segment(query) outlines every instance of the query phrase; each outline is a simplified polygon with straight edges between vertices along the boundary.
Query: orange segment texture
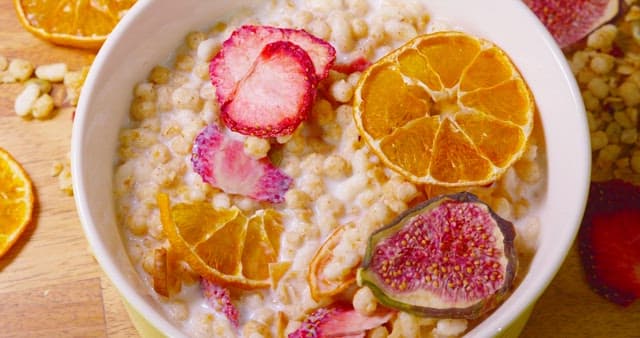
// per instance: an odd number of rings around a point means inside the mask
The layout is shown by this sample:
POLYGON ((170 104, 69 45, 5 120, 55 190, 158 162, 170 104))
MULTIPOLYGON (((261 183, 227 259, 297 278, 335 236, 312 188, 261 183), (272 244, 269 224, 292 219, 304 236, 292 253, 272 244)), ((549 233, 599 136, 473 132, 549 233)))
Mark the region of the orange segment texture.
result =
POLYGON ((525 126, 530 125, 532 116, 529 112, 532 110, 532 102, 525 84, 521 79, 514 79, 500 84, 490 88, 479 89, 473 92, 465 94, 461 97, 461 103, 466 106, 488 113, 499 119, 513 123, 519 126, 525 126))
POLYGON ((448 182, 456 180, 471 181, 476 181, 481 180, 490 175, 492 171, 492 166, 489 160, 481 156, 471 141, 454 123, 449 120, 445 120, 440 129, 436 141, 437 146, 434 152, 433 157, 431 171, 432 175, 437 179, 444 182, 448 182))
POLYGON ((462 114, 456 117, 456 121, 464 133, 470 138, 472 143, 476 145, 480 154, 487 158, 493 163, 500 167, 506 166, 510 158, 509 154, 517 152, 519 148, 523 146, 525 142, 525 136, 521 129, 514 125, 482 114, 462 114))
POLYGON ((389 160, 418 175, 428 175, 430 166, 436 134, 440 124, 438 117, 425 117, 415 120, 403 127, 398 129, 391 135, 385 138, 380 144, 380 148, 382 152, 389 160), (407 148, 415 151, 410 152, 406 151, 407 148))
POLYGON ((41 38, 56 44, 77 47, 94 49, 100 47, 108 35, 128 10, 136 1, 131 0, 14 0, 14 5, 21 24, 32 33, 41 38))
POLYGON ((416 183, 450 186, 466 186, 490 183, 496 179, 522 155, 533 126, 534 99, 524 80, 506 53, 493 43, 461 32, 448 31, 419 36, 382 58, 363 73, 354 93, 354 119, 361 135, 384 164, 416 183))
POLYGON ((384 65, 372 71, 370 81, 366 83, 363 89, 364 105, 369 113, 363 118, 363 123, 374 139, 378 139, 391 133, 397 128, 416 118, 423 116, 427 110, 427 103, 422 99, 413 95, 408 85, 406 85, 398 71, 389 66, 384 65), (397 95, 379 95, 392 88, 396 89, 397 95))
POLYGON ((446 88, 450 88, 459 82, 462 73, 475 58, 480 51, 480 44, 478 40, 470 36, 458 34, 444 34, 440 35, 436 34, 419 42, 417 47, 419 52, 426 56, 430 65, 440 77, 443 84, 446 88))
POLYGON ((164 231, 176 255, 188 263, 195 272, 204 277, 218 282, 223 285, 249 289, 267 287, 271 284, 270 265, 277 263, 280 237, 283 230, 280 214, 274 210, 268 209, 248 217, 235 207, 228 209, 214 209, 210 203, 203 202, 188 204, 182 203, 171 206, 167 195, 160 193, 157 199, 164 231))
POLYGON ((7 252, 16 241, 30 223, 33 211, 34 198, 32 184, 31 180, 17 161, 6 151, 0 148, 0 256, 7 252))
POLYGON ((500 50, 496 48, 492 48, 479 53, 474 61, 466 70, 461 82, 460 87, 460 91, 471 91, 480 88, 488 88, 510 79, 512 76, 513 70, 506 55, 500 50))
POLYGON ((264 223, 264 219, 260 216, 249 219, 245 243, 250 243, 243 252, 242 257, 242 266, 244 275, 251 279, 264 280, 269 278, 269 264, 277 261, 277 253, 270 240, 265 230, 264 223))

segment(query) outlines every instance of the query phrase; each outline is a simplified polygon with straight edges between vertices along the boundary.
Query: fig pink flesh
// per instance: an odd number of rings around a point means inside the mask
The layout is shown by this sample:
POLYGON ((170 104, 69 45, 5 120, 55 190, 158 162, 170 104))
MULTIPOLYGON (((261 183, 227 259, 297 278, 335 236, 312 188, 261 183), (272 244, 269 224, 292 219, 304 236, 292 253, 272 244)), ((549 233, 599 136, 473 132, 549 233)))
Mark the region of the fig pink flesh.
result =
POLYGON ((453 302, 461 301, 470 302, 481 300, 494 293, 505 285, 506 263, 504 249, 498 225, 488 210, 477 204, 454 201, 446 201, 433 209, 415 216, 398 232, 383 240, 375 247, 370 267, 389 288, 396 292, 409 292, 421 289, 453 302))
POLYGON ((609 13, 611 0, 524 0, 524 3, 536 14, 556 40, 560 47, 566 47, 582 39, 600 24, 609 20, 616 14, 614 13, 609 13))

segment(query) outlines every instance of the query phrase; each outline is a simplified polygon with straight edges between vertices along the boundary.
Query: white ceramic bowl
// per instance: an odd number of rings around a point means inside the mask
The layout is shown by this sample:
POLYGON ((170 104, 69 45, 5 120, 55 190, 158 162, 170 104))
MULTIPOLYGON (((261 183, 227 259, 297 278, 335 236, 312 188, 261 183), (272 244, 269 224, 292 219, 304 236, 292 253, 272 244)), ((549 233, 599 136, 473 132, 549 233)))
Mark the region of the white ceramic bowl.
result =
MULTIPOLYGON (((72 146, 72 168, 76 203, 85 233, 99 263, 133 310, 136 326, 143 328, 146 320, 153 327, 172 338, 186 335, 165 316, 138 277, 126 253, 115 216, 112 186, 118 131, 126 119, 134 85, 145 77, 153 66, 167 61, 188 32, 195 29, 205 29, 219 18, 247 1, 183 0, 141 0, 116 28, 96 57, 83 89, 73 127, 72 146)), ((431 16, 493 41, 503 48, 518 66, 535 96, 547 146, 547 181, 546 194, 538 212, 541 224, 538 250, 524 279, 511 296, 488 318, 467 334, 470 338, 517 334, 524 323, 532 306, 557 272, 576 234, 584 209, 590 173, 590 155, 589 136, 581 97, 563 55, 544 28, 520 1, 506 0, 424 0, 431 16)), ((143 329, 145 336, 151 332, 143 329)))

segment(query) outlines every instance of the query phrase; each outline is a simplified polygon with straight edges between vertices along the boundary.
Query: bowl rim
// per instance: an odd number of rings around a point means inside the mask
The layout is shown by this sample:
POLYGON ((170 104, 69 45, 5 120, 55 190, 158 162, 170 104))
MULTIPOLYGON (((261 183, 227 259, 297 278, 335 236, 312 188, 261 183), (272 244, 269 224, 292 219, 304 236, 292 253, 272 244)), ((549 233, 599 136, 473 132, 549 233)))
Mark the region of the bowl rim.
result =
MULTIPOLYGON (((139 16, 149 9, 155 1, 142 0, 137 2, 115 28, 98 53, 87 76, 84 89, 80 97, 72 130, 71 155, 71 164, 74 198, 83 230, 92 250, 97 253, 106 252, 107 248, 94 228, 96 227, 89 211, 90 207, 85 197, 89 193, 82 179, 83 166, 80 160, 80 155, 84 146, 81 141, 83 127, 88 123, 89 117, 86 112, 90 108, 91 100, 90 93, 99 88, 96 82, 102 64, 113 55, 118 46, 120 40, 137 21, 139 16)), ((586 205, 590 180, 591 153, 588 141, 585 147, 584 167, 587 168, 582 179, 584 184, 578 187, 578 195, 583 197, 581 201, 576 201, 577 208, 571 218, 577 221, 570 234, 571 241, 563 242, 563 246, 558 248, 553 260, 546 261, 548 268, 541 271, 542 275, 537 277, 529 289, 523 290, 518 301, 510 307, 510 312, 502 314, 498 321, 500 325, 486 326, 480 325, 468 332, 466 336, 480 336, 491 334, 498 334, 504 330, 541 296, 559 270, 569 251, 579 229, 580 221, 586 205)), ((185 336, 175 325, 159 314, 158 310, 148 304, 122 274, 115 261, 110 255, 94 255, 99 264, 125 301, 153 327, 167 336, 185 336)), ((553 38, 524 3, 517 1, 514 5, 539 24, 534 28, 550 43, 549 47, 555 59, 563 71, 563 75, 575 102, 577 110, 585 112, 580 92, 562 51, 555 43, 553 38)), ((589 140, 589 136, 585 117, 583 126, 574 126, 582 139, 589 140)), ((432 1, 448 1, 446 0, 421 0, 425 3, 432 1)))
MULTIPOLYGON (((87 193, 81 173, 83 169, 79 160, 83 145, 81 141, 83 128, 88 122, 87 112, 90 106, 90 93, 99 88, 96 80, 102 64, 111 57, 117 47, 119 41, 135 23, 138 17, 150 7, 154 1, 150 0, 142 0, 136 2, 111 32, 98 52, 88 73, 78 103, 72 129, 71 156, 71 170, 75 204, 83 230, 93 253, 107 251, 105 244, 94 229, 96 226, 89 211, 90 207, 84 197, 87 193)), ((93 255, 109 279, 125 302, 125 306, 129 306, 144 318, 150 326, 159 332, 170 337, 184 337, 183 333, 177 330, 173 324, 159 314, 155 308, 151 307, 125 278, 119 269, 114 259, 109 255, 94 255, 93 255)))

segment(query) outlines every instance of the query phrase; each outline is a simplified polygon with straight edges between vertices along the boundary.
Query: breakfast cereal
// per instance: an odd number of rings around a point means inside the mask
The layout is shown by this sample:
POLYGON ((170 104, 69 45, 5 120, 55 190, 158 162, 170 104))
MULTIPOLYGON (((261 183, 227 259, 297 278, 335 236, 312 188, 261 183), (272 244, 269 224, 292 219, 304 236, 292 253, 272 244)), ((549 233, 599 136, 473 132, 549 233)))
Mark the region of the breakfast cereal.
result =
MULTIPOLYGON (((430 18, 421 1, 348 1, 281 0, 243 9, 227 19, 213 24, 210 30, 189 32, 170 64, 154 66, 147 79, 135 86, 128 121, 119 134, 118 162, 115 167, 114 196, 129 255, 150 292, 178 327, 195 336, 277 337, 294 333, 302 325, 315 325, 309 320, 325 314, 323 309, 337 299, 347 302, 351 312, 334 308, 326 311, 345 311, 375 326, 368 328, 370 337, 459 336, 478 323, 461 318, 436 319, 420 317, 404 312, 390 314, 378 301, 369 288, 354 286, 352 274, 361 263, 370 234, 419 202, 441 194, 470 190, 502 217, 513 221, 517 232, 516 243, 520 264, 517 281, 525 274, 537 241, 536 205, 544 193, 545 156, 542 132, 535 126, 521 158, 494 183, 469 187, 445 187, 416 184, 385 166, 363 139, 353 119, 354 92, 365 67, 417 35, 443 29, 436 18, 430 18), (304 30, 335 47, 335 67, 328 71, 324 80, 312 84, 316 90, 309 114, 290 134, 275 134, 268 137, 249 136, 228 130, 219 104, 220 92, 209 80, 209 63, 223 48, 223 43, 242 25, 260 25, 304 30), (194 205, 232 212, 234 217, 261 218, 259 232, 270 238, 256 237, 250 245, 262 240, 275 246, 255 258, 269 259, 269 280, 257 270, 250 276, 231 271, 214 273, 218 279, 239 280, 227 288, 206 281, 202 284, 192 261, 186 262, 171 255, 175 234, 167 230, 157 195, 168 196, 172 205, 194 205), (309 266, 326 239, 344 224, 356 224, 344 228, 322 266, 322 275, 330 280, 341 280, 347 285, 336 293, 312 295, 308 279, 309 266), (239 158, 253 170, 257 165, 268 178, 285 177, 286 187, 278 185, 265 196, 250 189, 257 175, 246 176, 246 187, 229 194, 229 179, 242 168, 220 169, 222 165, 239 158), (154 291, 154 278, 165 277, 169 270, 179 279, 179 288, 162 288, 164 295, 154 291), (274 243, 266 218, 271 212, 279 215, 281 229, 274 243), (230 158, 208 157, 212 148, 224 150, 230 158), (199 160, 219 170, 212 173, 198 166, 199 160), (202 140, 203 130, 220 142, 202 140), (238 310, 236 318, 229 306, 238 310), (278 254, 271 258, 272 248, 278 254)), ((215 221, 202 221, 211 227, 208 240, 218 236, 215 221)), ((602 72, 608 68, 607 60, 594 61, 602 72)), ((184 238, 186 250, 193 244, 184 238)), ((594 92, 601 89, 594 81, 594 92)))

